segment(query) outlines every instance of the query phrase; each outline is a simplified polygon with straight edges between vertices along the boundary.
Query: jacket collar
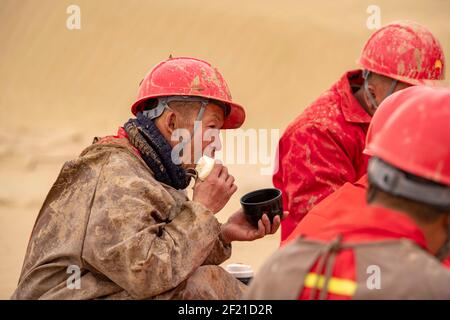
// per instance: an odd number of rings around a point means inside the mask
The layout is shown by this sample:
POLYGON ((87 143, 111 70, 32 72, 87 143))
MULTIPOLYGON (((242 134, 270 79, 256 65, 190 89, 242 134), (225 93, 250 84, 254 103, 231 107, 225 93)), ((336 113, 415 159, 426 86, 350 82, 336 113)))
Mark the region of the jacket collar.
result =
POLYGON ((341 109, 343 113, 344 117, 347 122, 360 123, 368 124, 371 120, 371 116, 367 113, 354 96, 352 88, 357 87, 362 85, 363 81, 362 74, 362 70, 353 70, 345 73, 335 85, 335 89, 336 89, 341 98, 341 109))
POLYGON ((379 206, 374 206, 370 205, 361 210, 355 210, 346 212, 346 214, 339 214, 340 218, 336 218, 326 225, 322 230, 320 238, 329 239, 333 238, 338 234, 343 235, 346 242, 370 242, 397 239, 409 239, 427 251, 428 250, 424 234, 414 221, 403 212, 397 211, 379 206))

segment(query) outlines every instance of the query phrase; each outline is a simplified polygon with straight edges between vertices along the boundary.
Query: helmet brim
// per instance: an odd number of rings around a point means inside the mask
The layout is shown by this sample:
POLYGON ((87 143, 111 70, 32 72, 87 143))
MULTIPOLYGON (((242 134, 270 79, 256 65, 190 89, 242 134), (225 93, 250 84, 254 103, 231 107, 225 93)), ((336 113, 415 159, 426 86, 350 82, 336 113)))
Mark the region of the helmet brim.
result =
MULTIPOLYGON (((236 129, 241 127, 245 121, 246 115, 244 108, 240 105, 236 103, 229 101, 225 100, 217 99, 217 97, 211 97, 204 95, 197 95, 200 97, 207 98, 220 101, 226 104, 230 107, 230 111, 227 117, 225 118, 224 123, 221 129, 236 129)), ((143 110, 143 102, 147 101, 147 100, 165 96, 163 93, 159 95, 153 95, 142 98, 138 100, 132 105, 131 110, 134 115, 143 110)), ((181 96, 185 94, 179 94, 181 96)), ((197 96, 196 94, 191 96, 197 96)))

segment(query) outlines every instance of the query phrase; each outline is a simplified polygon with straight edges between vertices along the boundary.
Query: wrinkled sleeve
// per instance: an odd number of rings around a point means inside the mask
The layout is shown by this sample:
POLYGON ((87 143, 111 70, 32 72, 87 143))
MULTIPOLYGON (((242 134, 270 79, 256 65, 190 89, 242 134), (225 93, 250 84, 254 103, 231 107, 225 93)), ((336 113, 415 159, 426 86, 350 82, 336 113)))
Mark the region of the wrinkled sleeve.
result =
POLYGON ((298 223, 312 207, 333 192, 347 181, 355 181, 356 175, 351 158, 345 148, 344 143, 340 137, 320 125, 312 124, 306 124, 282 136, 279 145, 279 168, 273 177, 274 186, 283 190, 283 200, 284 206, 289 212, 289 217, 283 221, 282 239, 285 239, 292 231, 298 223))
POLYGON ((232 249, 232 245, 230 244, 224 244, 220 238, 219 236, 214 243, 214 244, 213 248, 203 264, 206 265, 219 265, 231 257, 232 249))
POLYGON ((84 261, 96 271, 101 273, 126 290, 136 299, 149 298, 174 288, 189 277, 206 259, 216 244, 220 230, 220 225, 214 215, 201 204, 189 200, 178 205, 160 185, 144 178, 141 172, 137 172, 123 161, 110 159, 109 163, 103 167, 97 186, 91 209, 90 219, 88 224, 82 253, 84 261), (175 210, 179 212, 172 221, 162 220, 164 210, 175 210))

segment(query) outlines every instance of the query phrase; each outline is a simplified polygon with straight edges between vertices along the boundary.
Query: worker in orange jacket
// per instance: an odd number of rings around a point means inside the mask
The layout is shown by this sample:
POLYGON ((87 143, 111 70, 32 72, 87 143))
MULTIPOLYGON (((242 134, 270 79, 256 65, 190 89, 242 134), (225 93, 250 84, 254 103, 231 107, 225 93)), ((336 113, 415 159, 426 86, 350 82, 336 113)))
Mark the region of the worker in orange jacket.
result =
POLYGON ((442 266, 441 260, 449 256, 450 246, 450 126, 450 89, 416 86, 397 93, 383 102, 381 106, 396 109, 390 116, 382 131, 375 135, 367 147, 372 157, 369 162, 368 177, 367 206, 353 206, 351 202, 341 206, 341 211, 311 235, 298 238, 282 248, 264 265, 254 281, 247 295, 251 299, 450 299, 450 270, 442 266))
POLYGON ((389 24, 378 30, 368 39, 358 60, 362 70, 347 71, 336 84, 324 93, 287 127, 279 142, 278 151, 279 157, 277 169, 273 177, 273 185, 283 191, 283 206, 291 214, 282 223, 281 241, 285 240, 303 217, 318 203, 347 182, 354 183, 366 174, 368 157, 363 154, 367 129, 372 117, 381 101, 392 93, 412 85, 433 83, 444 79, 444 54, 438 41, 427 28, 409 21, 389 24))

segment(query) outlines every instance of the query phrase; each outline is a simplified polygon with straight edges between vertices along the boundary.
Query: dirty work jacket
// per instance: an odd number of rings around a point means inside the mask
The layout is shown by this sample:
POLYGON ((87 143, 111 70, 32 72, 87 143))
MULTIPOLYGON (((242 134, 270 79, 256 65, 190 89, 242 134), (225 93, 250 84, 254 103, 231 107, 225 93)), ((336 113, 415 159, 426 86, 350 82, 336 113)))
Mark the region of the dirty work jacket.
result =
POLYGON ((240 298, 241 284, 217 266, 231 255, 231 247, 219 241, 220 224, 212 213, 202 205, 189 200, 183 191, 176 190, 155 180, 152 173, 125 136, 124 130, 120 129, 119 134, 102 139, 83 151, 79 157, 64 164, 39 213, 28 246, 18 287, 12 299, 84 299, 107 298, 132 299, 167 298, 240 298), (68 278, 74 274, 74 268, 79 268, 81 276, 79 289, 75 288, 76 282, 68 278), (209 286, 203 280, 218 279, 209 286), (187 287, 191 292, 184 292, 187 287))
POLYGON ((365 144, 365 137, 371 117, 362 107, 353 95, 353 91, 362 84, 361 71, 357 70, 345 73, 340 80, 308 107, 287 128, 280 139, 278 147, 279 157, 278 168, 273 177, 273 185, 282 190, 284 208, 290 212, 289 216, 282 221, 282 241, 286 239, 298 223, 310 209, 346 182, 354 183, 366 173, 368 157, 362 154, 365 144))

